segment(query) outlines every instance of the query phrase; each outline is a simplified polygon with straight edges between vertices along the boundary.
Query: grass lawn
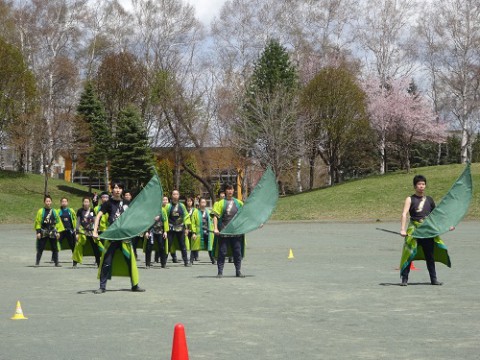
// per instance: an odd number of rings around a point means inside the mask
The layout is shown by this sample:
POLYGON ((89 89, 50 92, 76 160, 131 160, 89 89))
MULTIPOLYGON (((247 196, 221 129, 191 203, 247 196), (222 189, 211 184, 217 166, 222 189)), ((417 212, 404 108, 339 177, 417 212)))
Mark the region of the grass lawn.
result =
MULTIPOLYGON (((415 174, 424 174, 427 178, 427 193, 433 197, 437 203, 446 193, 463 170, 464 165, 446 165, 413 169, 409 174, 401 172, 351 181, 336 186, 281 198, 271 219, 279 220, 353 221, 386 221, 399 220, 405 198, 413 193, 412 179, 415 174)), ((44 180, 43 176, 29 174, 25 175, 7 171, 0 171, 0 223, 32 223, 37 210, 43 205, 43 192, 44 180)), ((65 196, 70 199, 70 206, 75 209, 81 207, 81 198, 89 192, 87 187, 65 182, 64 180, 49 179, 49 191, 52 196, 55 206, 59 207, 60 197, 65 196)), ((480 195, 474 190, 474 196, 467 219, 480 219, 480 195)), ((473 184, 480 183, 480 164, 472 164, 473 184)))
MULTIPOLYGON (((286 197, 280 199, 276 210, 273 216, 274 220, 294 220, 353 221, 400 220, 401 213, 405 198, 414 192, 412 183, 413 177, 417 174, 421 174, 427 177, 427 194, 433 197, 437 204, 443 196, 444 196, 464 169, 464 165, 445 165, 412 169, 410 173, 399 172, 382 176, 374 176, 364 179, 350 181, 336 186, 286 197)), ((480 164, 476 163, 471 168, 474 187, 474 196, 466 219, 480 219, 480 196, 475 190, 475 185, 480 183, 480 164)))
MULTIPOLYGON (((44 179, 43 175, 24 174, 8 171, 0 171, 0 210, 0 223, 33 223, 37 210, 43 206, 43 199, 44 179)), ((88 194, 88 187, 66 182, 62 180, 53 179, 49 179, 49 192, 56 208, 60 207, 60 197, 67 197, 69 200, 69 204, 73 209, 77 209, 81 207, 81 198, 88 194)))

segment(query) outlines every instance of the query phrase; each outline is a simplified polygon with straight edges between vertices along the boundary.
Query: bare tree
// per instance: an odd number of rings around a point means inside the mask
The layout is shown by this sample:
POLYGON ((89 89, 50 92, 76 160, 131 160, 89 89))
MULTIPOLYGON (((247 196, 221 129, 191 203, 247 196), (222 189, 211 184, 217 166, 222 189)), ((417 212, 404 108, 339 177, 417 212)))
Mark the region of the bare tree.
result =
POLYGON ((471 142, 478 123, 477 113, 479 108, 480 84, 480 2, 472 0, 448 0, 440 0, 435 3, 435 7, 425 8, 425 15, 419 22, 424 47, 427 48, 426 55, 428 69, 432 86, 435 86, 435 97, 440 98, 446 109, 455 119, 461 131, 461 162, 464 163, 471 158, 471 142))
MULTIPOLYGON (((436 28, 438 19, 429 11, 422 11, 425 16, 422 17, 423 21, 419 21, 417 28, 419 35, 419 59, 424 65, 429 81, 429 91, 427 91, 427 95, 431 98, 433 105, 433 110, 435 114, 437 124, 440 125, 440 117, 442 112, 445 108, 445 105, 442 101, 441 96, 442 90, 439 73, 441 65, 437 54, 441 45, 437 43, 435 27, 436 28)), ((442 147, 442 142, 438 142, 437 160, 436 162, 438 166, 440 163, 442 147)))
POLYGON ((409 76, 415 69, 415 58, 416 48, 414 38, 408 34, 414 34, 412 20, 417 8, 414 0, 377 0, 373 1, 363 2, 364 6, 361 10, 361 15, 354 31, 358 32, 359 39, 358 40, 365 55, 365 63, 373 67, 382 84, 387 84, 389 80, 399 76, 409 76))
POLYGON ((85 77, 88 81, 95 74, 103 56, 111 52, 118 52, 126 50, 131 42, 132 25, 131 17, 116 0, 107 0, 99 2, 89 2, 82 21, 82 33, 80 38, 79 59, 85 71, 85 77))
POLYGON ((65 81, 71 81, 70 75, 76 76, 76 69, 72 72, 71 70, 76 67, 69 59, 75 52, 74 48, 80 32, 80 23, 85 7, 86 0, 58 0, 46 2, 37 0, 23 1, 16 11, 23 44, 27 60, 36 75, 40 94, 42 114, 46 135, 43 139, 45 151, 41 151, 42 157, 42 172, 51 172, 50 165, 55 156, 55 150, 54 125, 57 121, 56 116, 65 111, 65 105, 68 109, 72 104, 66 104, 66 101, 75 99, 71 95, 75 93, 76 86, 65 86, 65 81), (63 93, 68 89, 69 93, 63 93))
POLYGON ((297 122, 298 116, 297 95, 279 88, 270 93, 268 97, 262 96, 255 97, 247 106, 242 106, 244 112, 234 119, 233 125, 236 136, 232 138, 232 143, 239 152, 259 162, 264 169, 270 164, 278 178, 287 170, 293 169, 293 164, 298 155, 297 122), (252 124, 252 118, 256 119, 254 128, 252 124))

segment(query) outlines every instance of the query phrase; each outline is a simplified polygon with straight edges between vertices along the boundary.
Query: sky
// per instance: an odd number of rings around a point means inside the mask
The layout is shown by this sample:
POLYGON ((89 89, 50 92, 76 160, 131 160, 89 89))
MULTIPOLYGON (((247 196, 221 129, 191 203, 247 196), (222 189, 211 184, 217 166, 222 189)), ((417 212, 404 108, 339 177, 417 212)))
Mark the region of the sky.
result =
POLYGON ((201 21, 204 25, 209 26, 214 17, 219 15, 220 10, 222 6, 227 0, 187 0, 187 2, 193 5, 196 9, 197 18, 201 21))
MULTIPOLYGON (((209 27, 211 22, 215 16, 218 16, 222 5, 228 0, 182 0, 194 6, 196 10, 196 16, 205 26, 209 27)), ((129 8, 130 6, 130 0, 118 0, 124 7, 129 8)))

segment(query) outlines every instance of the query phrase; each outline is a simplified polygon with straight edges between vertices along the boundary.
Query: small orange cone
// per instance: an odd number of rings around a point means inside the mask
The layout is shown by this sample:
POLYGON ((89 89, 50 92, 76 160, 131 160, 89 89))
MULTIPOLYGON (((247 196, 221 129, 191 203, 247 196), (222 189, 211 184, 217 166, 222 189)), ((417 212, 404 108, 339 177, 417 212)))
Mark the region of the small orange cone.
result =
POLYGON ((189 360, 188 350, 187 345, 184 327, 181 323, 175 324, 174 333, 172 351, 171 360, 189 360))
POLYGON ((294 259, 294 257, 292 249, 290 248, 289 252, 288 259, 294 259))
POLYGON ((415 267, 414 262, 412 261, 410 266, 410 270, 416 271, 414 270, 420 270, 420 269, 415 267))
POLYGON ((20 301, 17 301, 16 306, 16 310, 14 316, 10 319, 15 320, 16 320, 29 319, 25 317, 24 316, 21 306, 20 301))

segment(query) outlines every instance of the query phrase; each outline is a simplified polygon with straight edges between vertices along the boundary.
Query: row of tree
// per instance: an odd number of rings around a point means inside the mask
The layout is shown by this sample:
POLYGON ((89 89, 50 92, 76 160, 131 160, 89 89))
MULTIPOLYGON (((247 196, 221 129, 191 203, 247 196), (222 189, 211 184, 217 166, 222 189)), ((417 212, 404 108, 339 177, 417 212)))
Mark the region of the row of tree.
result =
POLYGON ((200 169, 209 169, 208 160, 202 154, 208 146, 234 146, 243 157, 233 160, 232 168, 272 165, 281 180, 295 191, 325 184, 319 177, 319 159, 327 168, 326 183, 333 184, 347 178, 393 169, 473 159, 478 127, 480 85, 480 5, 474 0, 440 0, 436 2, 381 0, 233 0, 226 2, 208 29, 199 22, 192 6, 181 0, 131 0, 126 8, 116 0, 93 2, 85 0, 0 0, 0 166, 3 166, 3 150, 7 145, 15 149, 17 170, 51 174, 53 161, 62 150, 75 159, 86 157, 85 174, 102 172, 107 179, 121 175, 126 168, 133 168, 129 186, 140 186, 153 159, 150 147, 168 147, 174 151, 173 184, 179 187, 182 171, 199 180, 214 198, 214 186, 200 169), (195 148, 200 154, 200 163, 194 165, 184 152, 184 148, 195 148))

